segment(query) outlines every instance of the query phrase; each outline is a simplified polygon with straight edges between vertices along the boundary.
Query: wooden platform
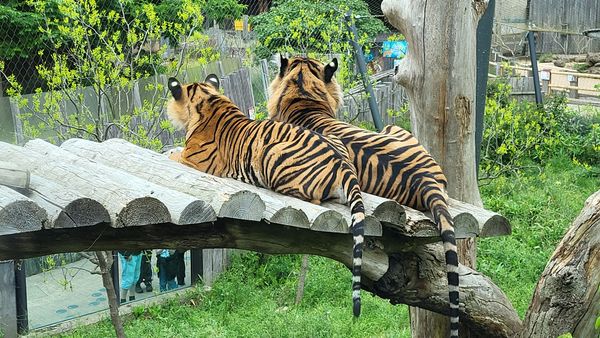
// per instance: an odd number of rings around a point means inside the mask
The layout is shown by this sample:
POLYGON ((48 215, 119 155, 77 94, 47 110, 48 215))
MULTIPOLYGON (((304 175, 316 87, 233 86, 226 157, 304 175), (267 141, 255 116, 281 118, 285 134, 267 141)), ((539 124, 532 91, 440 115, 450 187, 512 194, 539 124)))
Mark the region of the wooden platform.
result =
MULTIPOLYGON (((82 228, 103 224, 118 228, 161 224, 165 227, 177 227, 187 225, 208 223, 229 219, 269 223, 274 228, 284 226, 334 233, 347 233, 351 214, 346 206, 329 203, 320 206, 230 179, 217 177, 197 171, 170 160, 163 155, 137 146, 120 139, 113 139, 100 143, 71 138, 58 147, 41 140, 33 140, 21 147, 0 142, 0 156, 12 165, 31 173, 28 189, 0 186, 0 259, 18 258, 58 252, 49 247, 37 252, 19 252, 14 250, 13 235, 28 232, 51 236, 53 229, 82 228)), ((378 237, 388 230, 403 236, 438 239, 438 233, 428 214, 400 206, 397 202, 364 193, 367 214, 366 235, 378 237)), ((510 233, 510 226, 505 218, 495 213, 453 200, 451 212, 455 218, 457 237, 506 235, 510 233)))

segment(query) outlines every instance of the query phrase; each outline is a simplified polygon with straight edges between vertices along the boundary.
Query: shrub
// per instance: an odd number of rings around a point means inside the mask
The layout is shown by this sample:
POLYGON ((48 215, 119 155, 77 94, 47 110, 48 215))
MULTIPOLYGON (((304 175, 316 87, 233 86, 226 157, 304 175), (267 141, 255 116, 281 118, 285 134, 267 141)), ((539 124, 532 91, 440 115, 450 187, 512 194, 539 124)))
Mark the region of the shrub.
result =
POLYGON ((533 103, 527 102, 518 102, 510 97, 511 88, 506 81, 501 79, 491 83, 488 87, 480 166, 484 178, 491 177, 507 172, 517 172, 525 167, 537 166, 551 157, 559 155, 566 155, 576 163, 586 165, 600 162, 600 114, 596 111, 592 111, 585 115, 577 113, 567 107, 567 98, 563 95, 551 96, 543 107, 539 107, 533 103))

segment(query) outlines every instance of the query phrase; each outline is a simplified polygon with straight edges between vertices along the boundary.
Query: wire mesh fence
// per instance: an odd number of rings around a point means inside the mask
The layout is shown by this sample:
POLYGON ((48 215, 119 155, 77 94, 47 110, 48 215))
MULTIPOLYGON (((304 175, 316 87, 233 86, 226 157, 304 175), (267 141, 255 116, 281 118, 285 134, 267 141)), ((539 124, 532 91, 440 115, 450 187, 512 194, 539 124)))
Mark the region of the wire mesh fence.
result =
MULTIPOLYGON (((176 76, 182 81, 202 81, 207 74, 215 73, 224 79, 225 91, 252 118, 265 118, 269 83, 277 73, 279 55, 313 57, 326 62, 335 56, 341 62, 337 77, 347 95, 346 102, 340 116, 349 120, 370 120, 369 112, 362 92, 361 79, 356 68, 354 51, 349 41, 352 37, 347 25, 354 24, 371 74, 386 74, 379 77, 376 95, 382 99, 381 110, 385 113, 406 108, 404 100, 389 100, 389 96, 396 95, 403 98, 400 87, 392 86, 389 80, 390 72, 399 56, 383 57, 382 48, 388 42, 388 54, 404 38, 385 23, 377 0, 299 0, 209 0, 202 2, 190 0, 166 0, 140 1, 108 0, 100 1, 50 0, 28 1, 14 0, 0 6, 0 134, 3 141, 22 142, 29 137, 43 137, 58 142, 71 136, 102 140, 109 137, 123 137, 141 145, 159 150, 177 143, 181 137, 165 119, 165 104, 168 98, 164 85, 169 76, 176 76)), ((391 114, 393 122, 398 114, 391 114)))

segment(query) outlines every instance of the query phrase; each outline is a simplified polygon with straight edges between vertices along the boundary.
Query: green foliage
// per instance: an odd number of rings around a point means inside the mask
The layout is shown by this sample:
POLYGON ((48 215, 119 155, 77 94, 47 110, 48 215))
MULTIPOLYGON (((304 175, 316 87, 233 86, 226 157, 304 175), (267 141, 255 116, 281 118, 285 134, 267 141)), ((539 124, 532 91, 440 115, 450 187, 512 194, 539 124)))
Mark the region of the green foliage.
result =
MULTIPOLYGON (((0 22, 2 22, 4 33, 0 35, 0 60, 7 60, 16 57, 26 58, 35 55, 50 39, 61 39, 60 35, 56 30, 52 29, 50 34, 46 34, 40 31, 39 27, 43 26, 45 16, 36 12, 34 7, 24 1, 8 1, 7 3, 0 5, 0 22)), ((56 0, 46 1, 47 17, 53 19, 58 17, 56 0)))
MULTIPOLYGON (((275 256, 253 253, 244 253, 233 256, 230 268, 215 282, 210 291, 206 291, 202 286, 197 286, 182 297, 178 297, 160 305, 147 306, 143 309, 134 310, 134 314, 125 320, 124 326, 126 334, 133 337, 152 335, 158 337, 263 337, 267 336, 290 337, 364 337, 366 332, 373 336, 410 338, 408 311, 406 306, 393 306, 388 302, 363 291, 363 312, 359 321, 352 321, 351 274, 345 266, 326 258, 311 256, 303 300, 299 306, 294 303, 301 257, 297 255, 281 255, 275 256)), ((80 328, 62 335, 66 337, 105 337, 114 334, 109 321, 105 320, 98 324, 80 328)))
POLYGON ((50 16, 48 2, 39 0, 30 0, 30 4, 43 19, 44 24, 37 28, 44 33, 48 42, 45 53, 49 53, 50 63, 38 65, 37 70, 45 85, 46 93, 39 87, 33 95, 26 97, 21 94, 22 87, 16 82, 14 76, 5 74, 12 86, 7 92, 16 99, 21 109, 24 131, 27 137, 44 137, 59 141, 73 137, 93 139, 99 141, 116 134, 142 146, 160 150, 163 145, 156 135, 171 132, 173 128, 162 116, 166 99, 164 85, 159 77, 153 75, 166 71, 174 73, 193 56, 199 64, 205 63, 216 56, 211 49, 203 47, 207 39, 199 30, 203 20, 200 6, 192 0, 166 0, 157 6, 150 2, 137 3, 135 7, 127 7, 134 2, 118 0, 103 2, 101 7, 95 0, 65 0, 58 2, 57 9, 60 14, 60 19, 50 16), (162 55, 168 46, 158 44, 162 37, 176 38, 178 42, 186 42, 186 53, 178 53, 181 58, 169 61, 163 60, 162 55), (68 40, 52 38, 57 33, 62 36, 69 36, 68 40), (173 6, 168 15, 165 8, 166 3, 173 6), (147 94, 141 99, 140 92, 147 94))
POLYGON ((573 66, 574 69, 579 72, 586 72, 590 66, 586 63, 575 63, 573 66))
POLYGON ((240 18, 247 7, 247 5, 241 4, 236 0, 206 0, 204 12, 208 20, 214 20, 219 23, 221 23, 225 20, 232 20, 240 18))
POLYGON ((411 131, 411 122, 410 118, 408 101, 406 101, 399 110, 395 111, 390 109, 387 113, 392 120, 394 125, 399 126, 408 131, 411 131))
POLYGON ((598 177, 585 168, 573 164, 569 158, 557 157, 547 161, 540 169, 524 170, 515 175, 501 176, 480 187, 481 195, 486 209, 493 210, 503 215, 512 223, 512 234, 508 236, 479 239, 477 263, 479 271, 488 276, 504 291, 522 319, 530 303, 535 286, 551 255, 572 221, 579 213, 588 197, 598 189, 598 177))
POLYGON ((505 172, 517 172, 522 169, 531 166, 539 166, 544 160, 559 155, 569 156, 572 160, 585 166, 600 161, 600 114, 596 111, 590 111, 587 117, 568 108, 566 98, 560 95, 551 97, 547 100, 544 107, 538 107, 534 104, 529 102, 518 102, 510 97, 511 88, 504 80, 492 82, 488 88, 485 115, 485 125, 483 135, 481 164, 480 169, 485 177, 494 177, 505 172))
POLYGON ((319 0, 276 0, 271 10, 250 19, 257 37, 258 43, 255 53, 260 58, 266 58, 275 53, 289 53, 294 55, 300 53, 341 53, 349 49, 348 40, 350 36, 344 22, 344 15, 350 8, 354 14, 362 17, 355 22, 359 35, 361 44, 366 45, 371 42, 376 35, 386 30, 382 22, 370 16, 367 5, 364 1, 356 0, 335 0, 331 1, 319 0))
POLYGON ((545 53, 540 56, 539 57, 538 61, 541 63, 553 62, 554 57, 552 53, 545 53))

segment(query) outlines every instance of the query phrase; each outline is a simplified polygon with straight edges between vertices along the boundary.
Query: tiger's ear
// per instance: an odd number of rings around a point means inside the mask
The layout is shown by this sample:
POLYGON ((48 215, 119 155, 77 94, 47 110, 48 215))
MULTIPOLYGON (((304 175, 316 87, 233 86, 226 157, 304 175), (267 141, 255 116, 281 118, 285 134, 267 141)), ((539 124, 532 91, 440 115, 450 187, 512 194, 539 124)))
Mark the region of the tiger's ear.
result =
POLYGON ((180 83, 176 78, 172 77, 168 79, 168 87, 172 95, 175 100, 179 100, 181 98, 182 94, 182 88, 180 83))
POLYGON ((205 82, 206 83, 207 83, 214 87, 214 88, 218 90, 220 85, 220 82, 218 78, 215 74, 210 74, 206 77, 205 82))
POLYGON ((280 54, 280 64, 279 77, 282 78, 284 77, 289 61, 288 59, 283 56, 283 54, 280 54))
POLYGON ((338 63, 337 58, 333 58, 331 62, 326 65, 325 66, 324 73, 324 77, 325 83, 329 83, 333 77, 334 74, 338 67, 338 63))

